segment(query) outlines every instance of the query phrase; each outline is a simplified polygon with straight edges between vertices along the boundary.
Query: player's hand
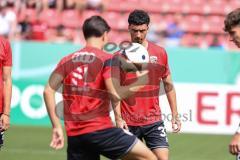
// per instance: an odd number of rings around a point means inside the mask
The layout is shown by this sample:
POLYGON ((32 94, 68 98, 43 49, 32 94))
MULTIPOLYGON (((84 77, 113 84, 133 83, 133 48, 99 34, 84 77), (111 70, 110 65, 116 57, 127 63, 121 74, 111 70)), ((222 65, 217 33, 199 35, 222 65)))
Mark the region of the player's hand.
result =
POLYGON ((59 128, 53 128, 52 133, 52 140, 50 144, 50 148, 51 147, 57 150, 60 149, 62 149, 64 145, 64 138, 63 131, 61 127, 57 127, 59 128))
POLYGON ((123 71, 130 72, 136 72, 138 69, 135 64, 131 61, 127 59, 120 56, 117 57, 119 62, 120 62, 121 66, 120 66, 123 71))
POLYGON ((8 115, 2 114, 0 118, 0 131, 5 131, 9 128, 10 124, 10 117, 8 115))
POLYGON ((127 125, 125 121, 122 119, 115 119, 116 125, 116 127, 124 129, 129 130, 127 125))
POLYGON ((181 122, 175 115, 175 119, 173 115, 172 123, 172 127, 173 133, 178 133, 181 129, 181 122))
POLYGON ((234 155, 237 155, 240 151, 240 134, 239 133, 235 133, 233 136, 233 137, 229 145, 229 152, 234 155))

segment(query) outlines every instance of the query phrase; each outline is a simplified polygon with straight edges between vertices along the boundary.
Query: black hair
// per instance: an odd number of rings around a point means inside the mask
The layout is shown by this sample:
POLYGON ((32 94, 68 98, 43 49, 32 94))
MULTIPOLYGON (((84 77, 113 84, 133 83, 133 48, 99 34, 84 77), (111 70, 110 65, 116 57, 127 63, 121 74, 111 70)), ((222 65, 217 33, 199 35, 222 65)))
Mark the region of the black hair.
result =
POLYGON ((238 25, 240 25, 240 8, 238 8, 234 10, 227 15, 224 21, 224 31, 226 32, 230 32, 232 28, 238 25))
POLYGON ((140 25, 145 24, 149 25, 150 21, 150 17, 149 17, 148 13, 143 10, 135 10, 129 14, 128 21, 129 25, 133 24, 134 25, 140 25))
POLYGON ((110 27, 107 23, 102 17, 98 16, 93 16, 89 18, 84 21, 83 28, 83 32, 85 39, 92 37, 101 37, 105 32, 109 32, 111 28, 110 27))

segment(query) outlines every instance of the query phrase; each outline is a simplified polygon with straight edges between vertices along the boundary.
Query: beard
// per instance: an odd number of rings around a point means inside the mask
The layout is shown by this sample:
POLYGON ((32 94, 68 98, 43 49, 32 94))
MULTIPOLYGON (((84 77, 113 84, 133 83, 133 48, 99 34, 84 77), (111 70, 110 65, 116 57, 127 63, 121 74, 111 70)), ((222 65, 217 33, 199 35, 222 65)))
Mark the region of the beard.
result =
POLYGON ((140 44, 144 43, 143 42, 143 40, 139 38, 136 38, 132 41, 140 44))

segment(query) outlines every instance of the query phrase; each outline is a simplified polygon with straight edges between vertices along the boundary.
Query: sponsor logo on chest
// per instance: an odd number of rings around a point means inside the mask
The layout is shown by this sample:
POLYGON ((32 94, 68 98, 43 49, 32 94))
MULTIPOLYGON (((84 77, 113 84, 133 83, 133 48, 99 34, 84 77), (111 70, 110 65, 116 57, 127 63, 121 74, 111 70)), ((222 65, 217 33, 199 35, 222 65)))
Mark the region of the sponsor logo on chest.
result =
POLYGON ((157 56, 150 56, 150 63, 157 63, 158 59, 157 56))

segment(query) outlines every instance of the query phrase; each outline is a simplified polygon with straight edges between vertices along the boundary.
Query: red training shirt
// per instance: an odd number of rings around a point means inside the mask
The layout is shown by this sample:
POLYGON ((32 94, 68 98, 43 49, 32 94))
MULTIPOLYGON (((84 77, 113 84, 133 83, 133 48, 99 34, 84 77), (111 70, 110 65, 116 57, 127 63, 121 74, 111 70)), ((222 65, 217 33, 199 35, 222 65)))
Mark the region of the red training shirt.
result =
MULTIPOLYGON (((149 75, 149 84, 135 94, 128 98, 121 101, 121 113, 123 118, 129 126, 139 126, 151 124, 161 120, 161 112, 159 102, 159 97, 160 83, 163 78, 167 77, 170 73, 168 62, 168 57, 165 49, 150 42, 149 41, 147 49, 149 54, 150 60, 148 65, 149 75)), ((136 80, 136 74, 132 73, 121 72, 121 79, 122 85, 126 85, 136 80)))
POLYGON ((78 51, 63 58, 60 62, 55 70, 56 73, 60 74, 64 77, 63 84, 63 90, 64 118, 65 126, 68 136, 74 136, 88 133, 113 127, 113 124, 109 115, 110 107, 110 102, 104 80, 110 77, 110 67, 108 63, 112 56, 96 48, 90 47, 86 47, 78 51))
POLYGON ((3 111, 4 100, 3 93, 3 67, 6 66, 12 66, 12 54, 11 47, 9 41, 0 36, 0 113, 4 112, 3 111))

